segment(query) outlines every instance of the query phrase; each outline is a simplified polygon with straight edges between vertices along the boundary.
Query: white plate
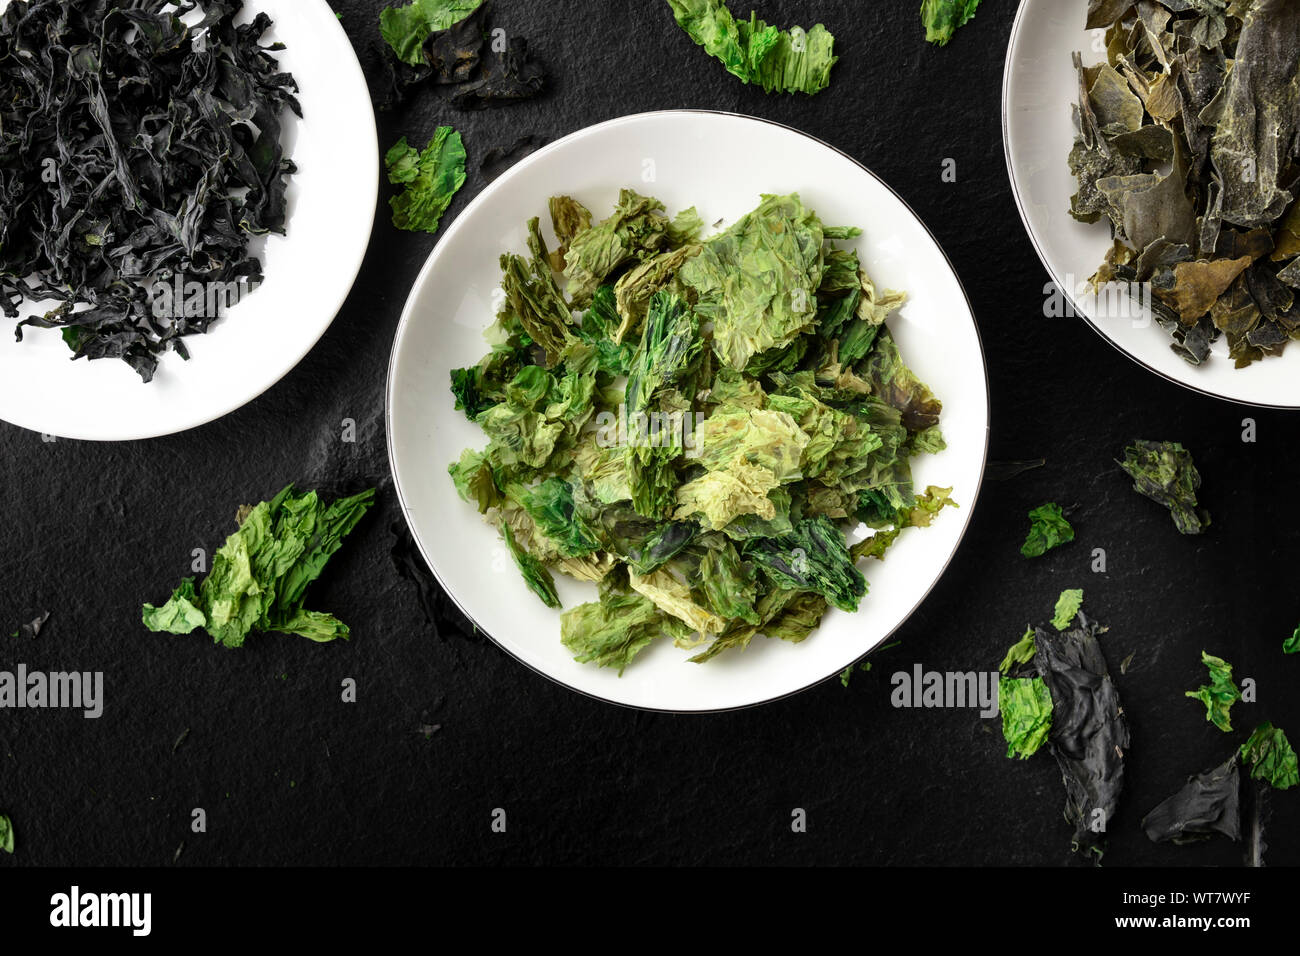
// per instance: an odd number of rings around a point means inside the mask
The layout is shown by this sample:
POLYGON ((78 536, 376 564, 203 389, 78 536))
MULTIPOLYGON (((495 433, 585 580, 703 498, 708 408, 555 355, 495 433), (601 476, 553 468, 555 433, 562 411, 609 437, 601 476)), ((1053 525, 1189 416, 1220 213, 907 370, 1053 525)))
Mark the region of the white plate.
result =
POLYGON ((1071 53, 1080 51, 1087 66, 1105 61, 1104 44, 1099 50, 1094 40, 1104 32, 1085 30, 1088 0, 1022 0, 1011 36, 1004 75, 1004 143, 1013 191, 1030 238, 1056 286, 1070 297, 1075 313, 1083 316, 1107 340, 1138 363, 1172 381, 1205 394, 1246 404, 1290 408, 1300 407, 1300 352, 1294 345, 1280 357, 1267 358, 1244 369, 1235 369, 1224 338, 1215 343, 1211 357, 1199 367, 1190 366, 1170 349, 1171 338, 1152 319, 1148 310, 1133 307, 1130 298, 1111 299, 1084 294, 1083 287, 1101 264, 1113 241, 1108 223, 1080 224, 1069 215, 1070 201, 1078 186, 1066 163, 1076 135, 1070 106, 1078 100, 1078 82, 1071 53))
MULTIPOLYGON (((115 359, 74 361, 58 330, 24 329, 24 342, 14 342, 13 321, 0 317, 0 419, 42 433, 83 440, 132 440, 170 434, 206 423, 239 408, 264 392, 295 367, 324 333, 342 305, 360 268, 372 228, 378 191, 378 145, 368 87, 347 35, 325 0, 251 0, 238 18, 243 23, 265 10, 275 23, 263 42, 278 40, 287 44, 277 59, 298 81, 304 120, 286 113, 284 139, 299 170, 289 181, 287 235, 266 237, 261 248, 265 282, 227 309, 207 335, 187 336, 188 363, 172 352, 163 356, 154 381, 146 386, 126 363, 115 359)), ((23 305, 22 317, 47 308, 23 305)))
MULTIPOLYGON (((732 709, 785 696, 838 673, 885 639, 918 606, 946 567, 966 530, 980 486, 987 444, 988 394, 982 348, 969 303, 950 264, 930 233, 895 193, 853 159, 799 132, 768 122, 725 113, 672 111, 623 117, 576 132, 522 160, 472 201, 443 236, 416 281, 397 331, 388 382, 388 433, 391 464, 405 516, 429 566, 465 614, 516 658, 566 686, 608 701, 641 708, 682 712, 732 709), (686 661, 690 654, 660 640, 642 652, 620 678, 615 671, 576 663, 560 641, 560 612, 548 609, 527 589, 492 527, 457 496, 446 468, 466 447, 484 447, 483 432, 452 407, 449 370, 475 363, 487 350, 482 334, 495 316, 501 252, 525 250, 525 221, 535 215, 549 226, 545 201, 557 192, 574 195, 602 218, 612 209, 620 187, 632 187, 662 199, 671 213, 695 204, 706 222, 735 219, 757 205, 761 193, 796 193, 828 223, 863 227, 857 250, 876 283, 910 292, 912 301, 891 322, 904 356, 944 403, 945 453, 916 460, 916 484, 952 486, 962 509, 944 511, 932 528, 905 533, 883 563, 869 562, 864 569, 872 586, 857 615, 831 610, 818 631, 800 645, 764 639, 699 666, 686 661)), ((595 588, 556 575, 564 607, 595 599, 595 588)))

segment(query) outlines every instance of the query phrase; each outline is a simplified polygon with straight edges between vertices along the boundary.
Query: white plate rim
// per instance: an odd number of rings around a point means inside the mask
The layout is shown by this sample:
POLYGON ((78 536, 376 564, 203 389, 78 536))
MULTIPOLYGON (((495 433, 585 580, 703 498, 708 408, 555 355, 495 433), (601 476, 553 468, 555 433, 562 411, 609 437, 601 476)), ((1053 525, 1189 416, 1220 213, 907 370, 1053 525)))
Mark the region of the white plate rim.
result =
MULTIPOLYGON (((1010 108, 1013 62, 1025 17, 1029 6, 1035 0, 1020 0, 1012 27, 1005 57, 1002 96, 1002 124, 1004 155, 1014 200, 1025 231, 1043 267, 1061 294, 1069 301, 1076 315, 1082 318, 1100 337, 1117 351, 1153 375, 1199 395, 1245 407, 1292 411, 1300 409, 1300 404, 1283 404, 1249 399, 1217 392, 1208 387, 1200 386, 1154 367, 1126 348, 1108 334, 1079 301, 1069 285, 1053 266, 1041 244, 1030 220, 1012 158, 1010 130, 1010 108)), ((1069 108, 1067 102, 1062 108, 1069 108)))
MULTIPOLYGON (((369 219, 364 231, 366 242, 360 247, 346 284, 341 285, 337 301, 321 308, 322 313, 328 311, 329 317, 312 335, 301 338, 301 348, 276 376, 247 390, 240 390, 238 398, 231 398, 193 416, 186 423, 159 427, 137 426, 125 422, 115 428, 88 430, 60 428, 57 438, 106 444, 148 440, 181 434, 219 420, 241 409, 269 391, 295 370, 321 340, 341 311, 352 291, 363 266, 378 215, 379 183, 378 130, 369 86, 355 49, 342 24, 326 0, 311 0, 324 15, 320 18, 340 34, 349 54, 334 65, 335 70, 350 74, 349 82, 365 92, 367 122, 350 132, 351 137, 364 137, 368 155, 372 158, 365 171, 372 185, 369 197, 369 219)), ((5 418, 1 421, 30 431, 37 430, 34 425, 5 418)), ((255 14, 260 11, 247 1, 243 10, 255 14)), ((9 0, 0 0, 0 10, 8 5, 9 0)))
POLYGON ((946 264, 965 300, 978 346, 985 396, 985 424, 979 474, 969 506, 963 505, 963 523, 954 545, 923 594, 891 629, 879 637, 873 646, 853 661, 852 668, 878 649, 908 622, 942 580, 969 532, 983 487, 987 466, 992 421, 992 403, 986 351, 972 302, 948 254, 928 226, 898 192, 855 157, 809 133, 768 118, 731 111, 693 108, 654 110, 620 116, 580 128, 527 155, 486 186, 465 207, 439 239, 413 283, 394 335, 385 390, 385 427, 390 469, 402 517, 426 566, 445 595, 453 602, 464 617, 507 656, 562 688, 599 702, 634 711, 683 715, 723 714, 748 710, 793 697, 837 677, 838 670, 799 687, 763 699, 733 706, 687 709, 647 706, 610 698, 573 685, 517 656, 477 621, 452 590, 444 584, 431 557, 408 516, 409 510, 398 474, 392 417, 394 405, 395 374, 399 349, 414 313, 412 306, 416 290, 424 285, 443 245, 472 215, 488 194, 527 165, 531 165, 570 140, 604 128, 644 118, 677 115, 717 115, 759 122, 799 135, 847 159, 891 193, 930 238, 946 264))

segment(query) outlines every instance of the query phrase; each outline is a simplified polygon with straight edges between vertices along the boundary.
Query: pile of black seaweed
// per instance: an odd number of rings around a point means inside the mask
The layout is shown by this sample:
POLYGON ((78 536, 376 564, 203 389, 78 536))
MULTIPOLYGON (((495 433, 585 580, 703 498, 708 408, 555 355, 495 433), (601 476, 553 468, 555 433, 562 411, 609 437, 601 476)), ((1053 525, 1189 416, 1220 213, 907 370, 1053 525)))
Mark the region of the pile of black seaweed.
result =
POLYGON ((270 54, 284 47, 259 42, 273 23, 264 12, 242 26, 234 23, 243 0, 14 0, 0 16, 0 308, 13 319, 23 299, 60 301, 49 314, 28 317, 18 327, 60 328, 75 358, 122 358, 150 382, 163 352, 171 348, 187 358, 181 336, 205 332, 216 317, 212 309, 157 308, 150 290, 178 279, 210 290, 216 283, 254 286, 261 278, 261 262, 247 251, 250 236, 285 232, 287 177, 296 170, 280 144, 281 118, 286 107, 301 116, 294 80, 270 54))

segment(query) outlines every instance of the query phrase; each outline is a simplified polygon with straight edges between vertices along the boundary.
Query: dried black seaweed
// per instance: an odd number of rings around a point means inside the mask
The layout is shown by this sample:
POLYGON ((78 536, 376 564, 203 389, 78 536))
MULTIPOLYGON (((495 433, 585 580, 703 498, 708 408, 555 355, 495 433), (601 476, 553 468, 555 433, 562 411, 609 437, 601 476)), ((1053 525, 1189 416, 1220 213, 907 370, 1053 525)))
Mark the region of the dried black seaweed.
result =
POLYGON ((163 352, 173 348, 185 357, 181 336, 205 332, 217 316, 211 308, 157 309, 152 283, 199 283, 201 287, 253 285, 261 279, 261 263, 246 250, 251 236, 285 232, 287 178, 295 169, 280 146, 281 118, 286 107, 301 116, 294 81, 269 54, 283 47, 259 42, 272 24, 264 12, 245 25, 234 24, 243 0, 135 0, 127 6, 104 0, 14 0, 0 16, 0 308, 13 319, 23 299, 60 301, 53 312, 27 318, 18 327, 60 328, 75 358, 122 358, 150 382, 163 352), (204 16, 192 26, 181 18, 196 11, 204 16))
POLYGON ((1104 629, 1080 612, 1076 619, 1077 627, 1062 633, 1040 628, 1036 632, 1033 666, 1050 691, 1053 702, 1053 722, 1048 742, 1061 770, 1066 790, 1065 819, 1074 827, 1073 849, 1101 856, 1105 831, 1113 817, 1124 783, 1124 754, 1129 745, 1129 730, 1115 685, 1111 680, 1098 638, 1104 629))
POLYGON ((1143 830, 1152 842, 1189 843, 1208 839, 1218 832, 1237 842, 1241 837, 1240 777, 1236 753, 1224 764, 1191 777, 1179 791, 1156 806, 1142 821, 1143 830))
POLYGON ((431 31, 421 45, 418 65, 402 59, 390 45, 385 49, 390 81, 390 97, 385 107, 398 105, 417 87, 445 88, 449 102, 461 110, 477 110, 538 96, 546 87, 546 71, 529 53, 527 39, 490 27, 491 3, 485 2, 445 29, 431 31))

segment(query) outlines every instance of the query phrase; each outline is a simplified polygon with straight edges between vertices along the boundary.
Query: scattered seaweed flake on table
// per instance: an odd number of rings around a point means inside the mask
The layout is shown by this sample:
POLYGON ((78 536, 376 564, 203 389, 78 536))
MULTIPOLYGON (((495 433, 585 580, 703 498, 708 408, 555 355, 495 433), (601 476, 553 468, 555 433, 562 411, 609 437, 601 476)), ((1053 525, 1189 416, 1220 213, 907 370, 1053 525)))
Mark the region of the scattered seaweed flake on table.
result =
POLYGON ((477 365, 451 372, 454 405, 485 432, 487 448, 466 450, 449 470, 458 493, 501 533, 527 585, 547 606, 558 606, 554 572, 598 585, 599 600, 563 612, 560 638, 579 660, 624 670, 651 641, 665 636, 702 663, 727 650, 743 649, 758 635, 799 643, 815 631, 829 608, 855 611, 868 590, 859 560, 882 557, 905 528, 927 528, 952 501, 951 488, 912 489, 911 459, 946 447, 938 425, 943 405, 904 363, 886 322, 906 296, 875 288, 847 243, 859 229, 826 225, 794 195, 769 196, 727 230, 703 239, 704 223, 693 208, 669 218, 661 202, 624 189, 611 215, 600 221, 572 197, 552 197, 549 206, 557 247, 548 249, 536 217, 527 224, 528 255, 501 256, 503 305, 487 336, 493 348, 477 365), (860 524, 873 532, 850 546, 845 530, 860 524))
POLYGON ((398 59, 411 66, 417 67, 423 64, 422 50, 424 42, 434 33, 445 30, 463 19, 480 7, 482 0, 414 0, 404 5, 390 7, 381 11, 379 20, 381 35, 398 59))
POLYGON ((1060 596, 1056 605, 1052 624, 1059 631, 1066 631, 1073 624, 1082 605, 1084 593, 1082 589, 1066 589, 1060 596))
POLYGON ((1074 54, 1079 85, 1075 116, 1078 136, 1068 161, 1079 186, 1070 211, 1080 222, 1109 222, 1115 242, 1092 281, 1096 289, 1112 282, 1148 289, 1155 318, 1171 337, 1173 350, 1191 365, 1207 362, 1213 342, 1226 336, 1230 356, 1238 368, 1281 353, 1289 341, 1300 336, 1300 208, 1295 200, 1300 117, 1300 5, 1292 0, 1262 0, 1249 4, 1214 2, 1134 3, 1092 0, 1087 29, 1106 30, 1107 61, 1090 67, 1074 54))
POLYGON ((1266 721, 1259 724, 1241 748, 1240 753, 1243 764, 1249 769, 1251 778, 1266 782, 1276 789, 1283 790, 1291 789, 1300 783, 1300 770, 1297 763, 1297 756, 1284 732, 1266 721))
POLYGON ((1021 548, 1021 555, 1029 558, 1042 556, 1048 551, 1061 546, 1074 540, 1075 532, 1058 504, 1049 502, 1029 512, 1031 527, 1025 542, 1021 548))
POLYGON ((424 150, 417 150, 403 137, 386 153, 385 164, 390 184, 403 186, 402 191, 390 198, 393 225, 398 229, 436 233, 442 217, 466 179, 466 153, 460 133, 448 126, 439 126, 424 150))
POLYGON ((748 21, 736 21, 724 0, 667 0, 677 24, 701 47, 744 83, 761 85, 765 92, 799 92, 813 95, 829 86, 831 68, 838 59, 834 54, 834 38, 820 22, 807 31, 797 26, 784 31, 761 20, 753 13, 748 21))
POLYGON ((1141 826, 1151 842, 1166 842, 1181 844, 1203 841, 1218 833, 1239 842, 1242 833, 1238 758, 1235 752, 1224 764, 1191 777, 1179 791, 1156 806, 1142 819, 1141 826))
POLYGON ((1188 535, 1201 534, 1211 525, 1210 513, 1199 506, 1197 495, 1203 481, 1189 451, 1177 442, 1157 442, 1141 440, 1126 448, 1124 460, 1119 463, 1123 469, 1134 481, 1134 490, 1169 509, 1173 520, 1180 533, 1188 535))
POLYGON ((982 0, 922 0, 921 11, 921 20, 926 32, 926 40, 942 47, 950 41, 957 30, 973 19, 982 0))
POLYGON ((1041 677, 1014 678, 1004 676, 999 679, 999 706, 1002 718, 1003 735, 1008 745, 1007 758, 1028 759, 1047 742, 1052 724, 1053 705, 1050 692, 1041 677))
POLYGON ((239 527, 214 555, 210 571, 196 591, 193 577, 186 578, 163 606, 144 605, 143 622, 150 631, 184 635, 202 627, 216 642, 228 648, 241 648, 250 632, 299 635, 317 643, 350 638, 349 627, 331 614, 304 609, 305 593, 374 502, 374 489, 324 504, 315 490, 299 495, 290 484, 271 500, 240 508, 239 527))
POLYGON ((380 14, 380 32, 385 42, 391 89, 389 106, 399 103, 417 87, 436 91, 457 108, 467 111, 502 105, 537 96, 546 89, 546 70, 530 55, 527 39, 491 26, 492 4, 481 0, 416 0, 405 6, 388 8, 380 14))
POLYGON ((286 182, 295 169, 281 145, 281 116, 287 109, 301 117, 294 81, 270 54, 283 48, 259 42, 272 23, 264 12, 242 26, 234 24, 243 4, 237 0, 198 2, 202 19, 190 27, 165 0, 140 0, 124 11, 106 0, 50 0, 35 4, 15 0, 0 17, 0 308, 12 319, 23 301, 58 301, 57 309, 21 320, 15 336, 21 341, 24 326, 60 330, 74 358, 125 360, 146 383, 153 379, 162 353, 172 349, 185 358, 184 336, 206 332, 219 314, 196 315, 159 294, 173 280, 255 286, 262 278, 261 262, 247 250, 252 237, 286 231, 286 182), (51 57, 51 42, 68 55, 51 57))
POLYGON ((1298 627, 1291 636, 1284 641, 1283 646, 1283 652, 1286 654, 1293 654, 1300 653, 1300 627, 1298 627))
POLYGON ((1233 704, 1242 699, 1241 693, 1232 677, 1232 666, 1224 660, 1202 650, 1201 659, 1209 671, 1210 683, 1195 690, 1186 692, 1185 696, 1198 700, 1206 707, 1206 719, 1225 733, 1231 732, 1230 711, 1233 704))

